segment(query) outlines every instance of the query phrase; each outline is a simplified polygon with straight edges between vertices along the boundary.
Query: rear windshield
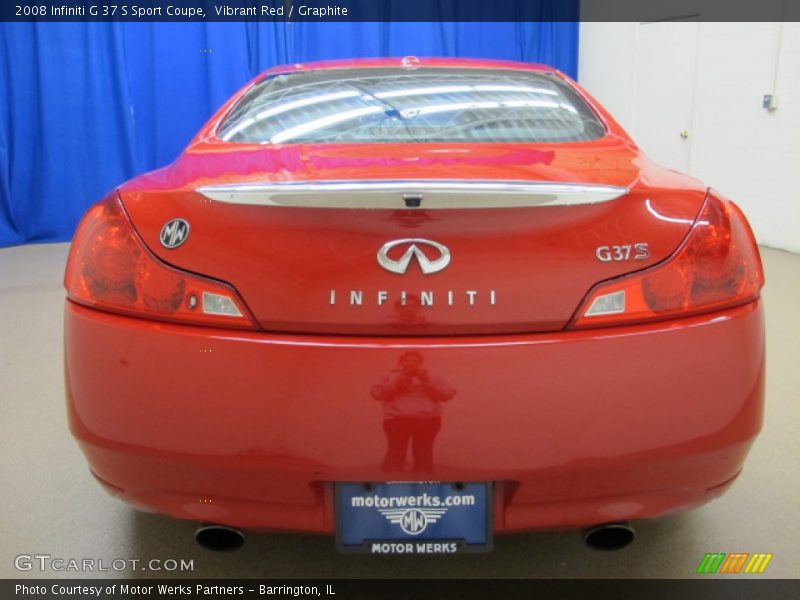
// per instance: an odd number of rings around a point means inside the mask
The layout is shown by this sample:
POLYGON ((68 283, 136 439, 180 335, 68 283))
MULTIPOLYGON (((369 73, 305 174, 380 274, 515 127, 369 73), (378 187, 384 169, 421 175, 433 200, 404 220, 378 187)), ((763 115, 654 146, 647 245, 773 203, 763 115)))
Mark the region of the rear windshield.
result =
POLYGON ((463 142, 569 142, 595 139, 605 135, 605 129, 594 114, 568 84, 551 74, 509 70, 436 67, 410 71, 399 68, 330 69, 276 75, 256 84, 234 107, 218 129, 219 138, 230 142, 267 144, 298 143, 463 142))

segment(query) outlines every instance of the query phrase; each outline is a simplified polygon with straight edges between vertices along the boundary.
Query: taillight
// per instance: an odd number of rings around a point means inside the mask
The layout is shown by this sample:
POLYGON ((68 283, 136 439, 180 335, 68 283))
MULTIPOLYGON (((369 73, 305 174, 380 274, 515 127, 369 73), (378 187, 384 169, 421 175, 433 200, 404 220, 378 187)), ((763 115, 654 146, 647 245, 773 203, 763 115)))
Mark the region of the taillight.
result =
POLYGON ((223 283, 178 270, 163 263, 149 251, 133 229, 118 197, 114 194, 92 207, 82 221, 73 239, 65 276, 65 285, 70 301, 100 309, 154 319, 212 326, 257 329, 255 322, 234 289, 223 283))
POLYGON ((615 325, 663 319, 716 310, 752 301, 758 297, 764 280, 758 248, 744 216, 733 203, 710 191, 699 215, 679 250, 667 261, 646 270, 599 284, 588 294, 571 327, 578 328, 615 325))

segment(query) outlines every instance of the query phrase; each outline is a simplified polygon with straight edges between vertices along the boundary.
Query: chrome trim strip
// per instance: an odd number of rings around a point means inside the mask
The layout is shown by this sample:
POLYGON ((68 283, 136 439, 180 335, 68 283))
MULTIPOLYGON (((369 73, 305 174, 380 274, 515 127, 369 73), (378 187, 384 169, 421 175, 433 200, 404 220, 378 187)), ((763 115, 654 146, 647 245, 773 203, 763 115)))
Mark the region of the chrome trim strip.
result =
POLYGON ((627 193, 629 188, 609 185, 505 180, 463 180, 340 180, 282 183, 246 183, 197 187, 197 192, 214 201, 233 204, 294 207, 369 209, 405 209, 416 210, 439 209, 492 208, 586 205, 610 201, 627 193), (419 204, 407 202, 410 197, 421 198, 419 204))

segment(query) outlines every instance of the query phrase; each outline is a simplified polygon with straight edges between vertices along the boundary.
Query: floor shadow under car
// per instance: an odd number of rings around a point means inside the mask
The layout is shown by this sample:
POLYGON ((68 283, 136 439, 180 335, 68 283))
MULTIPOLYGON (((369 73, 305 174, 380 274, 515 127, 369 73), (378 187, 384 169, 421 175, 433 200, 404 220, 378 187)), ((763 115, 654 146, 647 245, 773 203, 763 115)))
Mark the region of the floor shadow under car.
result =
MULTIPOLYGON (((685 544, 699 517, 693 513, 657 520, 636 522, 637 539, 630 547, 611 552, 596 551, 585 546, 578 531, 541 532, 496 536, 494 552, 486 554, 395 556, 349 555, 337 554, 332 537, 289 533, 246 533, 245 547, 233 552, 213 552, 200 547, 194 541, 195 524, 131 510, 129 524, 134 555, 144 563, 151 559, 192 561, 193 571, 128 571, 130 578, 332 578, 574 578, 621 577, 642 578, 663 576, 665 557, 686 553, 685 544)), ((705 547, 699 539, 695 552, 689 553, 686 576, 694 575, 688 564, 695 565, 702 558, 705 547)))

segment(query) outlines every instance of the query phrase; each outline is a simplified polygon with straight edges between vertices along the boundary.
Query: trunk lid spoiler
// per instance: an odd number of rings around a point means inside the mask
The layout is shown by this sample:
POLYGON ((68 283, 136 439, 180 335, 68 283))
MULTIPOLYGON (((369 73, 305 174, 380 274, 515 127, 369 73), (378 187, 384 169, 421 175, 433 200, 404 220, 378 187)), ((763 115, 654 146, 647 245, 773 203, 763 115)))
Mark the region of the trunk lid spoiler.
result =
POLYGON ((198 187, 196 191, 211 200, 231 204, 312 208, 387 209, 453 209, 516 208, 538 206, 568 206, 592 204, 610 201, 626 194, 628 187, 597 184, 502 180, 438 180, 333 180, 280 183, 239 183, 198 187))

